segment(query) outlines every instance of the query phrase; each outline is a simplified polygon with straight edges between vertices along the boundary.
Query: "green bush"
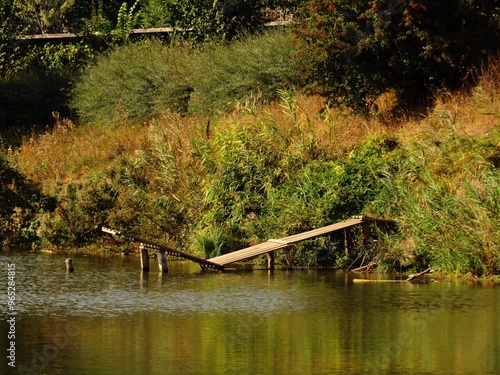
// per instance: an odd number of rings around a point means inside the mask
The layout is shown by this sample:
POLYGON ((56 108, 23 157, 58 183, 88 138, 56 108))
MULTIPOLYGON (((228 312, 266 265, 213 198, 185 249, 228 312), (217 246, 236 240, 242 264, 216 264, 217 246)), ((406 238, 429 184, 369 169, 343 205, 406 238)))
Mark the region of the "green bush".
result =
POLYGON ((23 176, 9 165, 5 159, 0 154, 0 243, 4 242, 9 243, 30 243, 38 239, 36 234, 39 224, 38 215, 45 211, 54 208, 54 201, 48 197, 44 196, 37 187, 32 184, 23 176))
POLYGON ((58 246, 63 245, 82 246, 90 244, 96 237, 98 226, 106 224, 108 215, 114 207, 117 197, 117 193, 112 184, 106 176, 102 175, 90 175, 81 183, 71 183, 64 187, 62 191, 57 194, 58 205, 57 210, 43 214, 40 219, 41 224, 37 233, 44 245, 53 245, 58 246))
POLYGON ((294 71, 293 64, 291 59, 292 51, 290 34, 283 30, 271 30, 261 35, 247 36, 228 44, 205 45, 201 52, 194 55, 192 70, 192 86, 195 90, 190 105, 190 111, 194 113, 212 113, 231 110, 236 102, 244 102, 252 98, 260 103, 267 102, 278 97, 278 91, 289 85, 294 71))
POLYGON ((184 36, 195 42, 205 42, 211 40, 231 40, 241 33, 255 30, 263 26, 262 15, 260 11, 264 5, 262 0, 252 0, 248 1, 232 0, 222 2, 207 0, 174 0, 170 5, 171 22, 173 27, 179 28, 184 36))
POLYGON ((116 48, 113 52, 101 57, 96 64, 87 69, 75 87, 72 98, 72 106, 83 121, 100 123, 108 125, 118 120, 130 120, 139 122, 158 117, 167 110, 182 113, 212 113, 233 108, 227 104, 245 100, 253 94, 265 101, 277 96, 277 89, 283 87, 291 72, 290 49, 289 37, 283 32, 274 32, 262 35, 249 37, 228 45, 218 45, 195 51, 176 44, 167 46, 156 40, 144 41, 116 48))
POLYGON ((393 90, 402 105, 409 107, 424 104, 441 90, 461 87, 472 67, 499 48, 498 40, 500 36, 498 18, 499 8, 496 2, 457 0, 436 1, 430 0, 374 0, 311 0, 302 10, 294 25, 298 53, 296 57, 300 64, 302 83, 324 94, 331 102, 365 112, 380 94, 393 90))
MULTIPOLYGON (((374 139, 360 146, 345 159, 329 160, 327 154, 319 150, 311 157, 310 153, 311 141, 305 140, 301 144, 291 147, 286 140, 288 135, 279 133, 272 125, 261 127, 236 127, 214 137, 200 149, 206 176, 202 186, 205 206, 199 227, 219 228, 225 240, 225 249, 233 251, 248 245, 293 234, 334 223, 365 212, 366 206, 374 200, 381 186, 380 178, 384 170, 393 168, 392 156, 398 144, 389 138, 374 139)), ((301 265, 331 265, 336 263, 344 253, 343 240, 332 238, 302 244, 296 248, 296 262, 301 265)))
POLYGON ((167 47, 157 40, 148 40, 120 47, 98 59, 97 63, 87 69, 75 87, 72 96, 72 105, 81 120, 109 125, 115 121, 129 119, 135 121, 142 121, 158 117, 166 109, 177 110, 184 108, 190 92, 188 71, 189 53, 186 49, 180 48, 167 47))

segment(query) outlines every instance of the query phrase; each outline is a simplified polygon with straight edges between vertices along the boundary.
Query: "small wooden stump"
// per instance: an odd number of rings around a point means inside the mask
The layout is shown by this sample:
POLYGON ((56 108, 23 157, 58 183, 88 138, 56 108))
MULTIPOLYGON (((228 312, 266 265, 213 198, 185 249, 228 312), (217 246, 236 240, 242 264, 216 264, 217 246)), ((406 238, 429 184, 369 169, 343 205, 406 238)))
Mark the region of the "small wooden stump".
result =
POLYGON ((149 255, 147 247, 146 247, 142 244, 140 244, 141 260, 141 268, 143 272, 149 272, 150 268, 149 267, 149 255))
POLYGON ((165 251, 160 251, 157 253, 158 261, 159 271, 163 273, 167 273, 168 271, 168 267, 167 260, 166 256, 165 251))
POLYGON ((67 273, 68 272, 73 272, 74 270, 73 263, 71 258, 69 258, 65 260, 66 266, 67 273))

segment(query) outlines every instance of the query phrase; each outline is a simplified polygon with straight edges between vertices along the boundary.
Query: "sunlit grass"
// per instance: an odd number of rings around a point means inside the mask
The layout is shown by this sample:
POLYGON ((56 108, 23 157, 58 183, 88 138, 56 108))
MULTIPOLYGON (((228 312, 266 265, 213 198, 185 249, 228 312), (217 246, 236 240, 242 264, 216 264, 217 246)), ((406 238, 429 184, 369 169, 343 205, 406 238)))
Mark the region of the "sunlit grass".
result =
MULTIPOLYGON (((335 108, 328 108, 322 98, 281 89, 276 92, 278 99, 264 106, 255 93, 231 104, 233 110, 223 114, 182 116, 165 109, 156 118, 141 122, 122 120, 105 127, 98 123, 77 126, 61 118, 54 128, 25 140, 21 147, 8 153, 9 161, 48 193, 56 194, 69 182, 84 181, 90 176, 108 176, 118 194, 119 206, 107 220, 155 236, 165 242, 174 241, 176 245, 207 252, 242 243, 255 243, 271 235, 318 224, 327 217, 339 217, 321 211, 330 201, 323 195, 336 176, 332 168, 342 169, 339 162, 364 164, 375 162, 363 150, 386 140, 393 142, 395 149, 373 172, 384 186, 375 191, 376 198, 356 214, 370 214, 396 219, 400 225, 400 235, 383 239, 384 249, 376 258, 381 264, 417 268, 431 265, 446 273, 488 274, 500 270, 499 239, 500 208, 499 175, 500 162, 499 63, 491 63, 481 76, 476 87, 470 91, 445 95, 427 112, 402 120, 391 117, 391 95, 383 96, 368 118, 335 108), (216 207, 227 192, 213 190, 217 186, 236 186, 234 198, 245 188, 248 193, 239 205, 229 200, 231 211, 227 213, 231 225, 220 220, 221 211, 216 207), (229 166, 245 173, 240 176, 225 172, 229 166), (211 241, 217 242, 216 246, 204 248, 211 241), (208 233, 206 224, 215 224, 208 233), (235 180, 220 181, 229 176, 235 180)), ((300 258, 308 263, 313 255, 304 253, 300 258)))

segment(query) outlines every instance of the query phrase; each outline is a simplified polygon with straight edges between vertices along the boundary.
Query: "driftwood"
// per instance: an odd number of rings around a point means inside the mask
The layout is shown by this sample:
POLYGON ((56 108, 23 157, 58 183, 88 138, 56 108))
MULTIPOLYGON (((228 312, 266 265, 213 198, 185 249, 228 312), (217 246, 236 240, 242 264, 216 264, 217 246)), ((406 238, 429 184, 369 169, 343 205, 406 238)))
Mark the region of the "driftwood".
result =
POLYGON ((351 271, 356 272, 364 271, 367 271, 377 263, 374 261, 372 261, 367 264, 363 266, 353 269, 349 270, 351 271))
POLYGON ((422 276, 423 275, 431 272, 433 270, 430 268, 427 269, 419 273, 417 273, 409 275, 407 279, 405 280, 410 282, 415 280, 422 276))

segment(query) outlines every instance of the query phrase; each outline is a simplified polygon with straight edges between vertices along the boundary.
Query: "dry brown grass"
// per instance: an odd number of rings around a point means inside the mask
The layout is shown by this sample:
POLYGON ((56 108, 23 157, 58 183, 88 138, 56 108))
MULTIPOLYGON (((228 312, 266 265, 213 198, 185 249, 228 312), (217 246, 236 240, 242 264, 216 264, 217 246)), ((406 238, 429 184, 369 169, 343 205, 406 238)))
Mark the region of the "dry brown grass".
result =
POLYGON ((422 116, 402 121, 389 120, 384 114, 391 111, 394 98, 389 93, 378 100, 378 112, 367 118, 337 109, 326 107, 324 100, 317 96, 295 95, 287 101, 277 101, 261 108, 251 103, 238 103, 233 113, 215 118, 201 117, 181 117, 166 113, 161 119, 145 124, 116 124, 111 127, 89 126, 76 126, 69 120, 60 119, 55 127, 39 135, 35 135, 24 142, 20 148, 9 154, 10 161, 35 182, 43 186, 45 191, 52 191, 57 185, 83 178, 89 173, 104 172, 110 167, 133 162, 138 150, 142 152, 150 152, 156 138, 161 137, 168 142, 180 168, 197 168, 197 159, 192 157, 195 151, 193 140, 206 140, 216 133, 238 125, 274 126, 291 145, 307 137, 314 142, 325 152, 335 157, 347 153, 360 143, 374 136, 385 135, 393 136, 403 141, 424 134, 431 135, 439 130, 450 128, 472 137, 486 135, 500 128, 500 64, 497 58, 482 70, 477 87, 468 92, 443 95, 432 110, 422 116))

